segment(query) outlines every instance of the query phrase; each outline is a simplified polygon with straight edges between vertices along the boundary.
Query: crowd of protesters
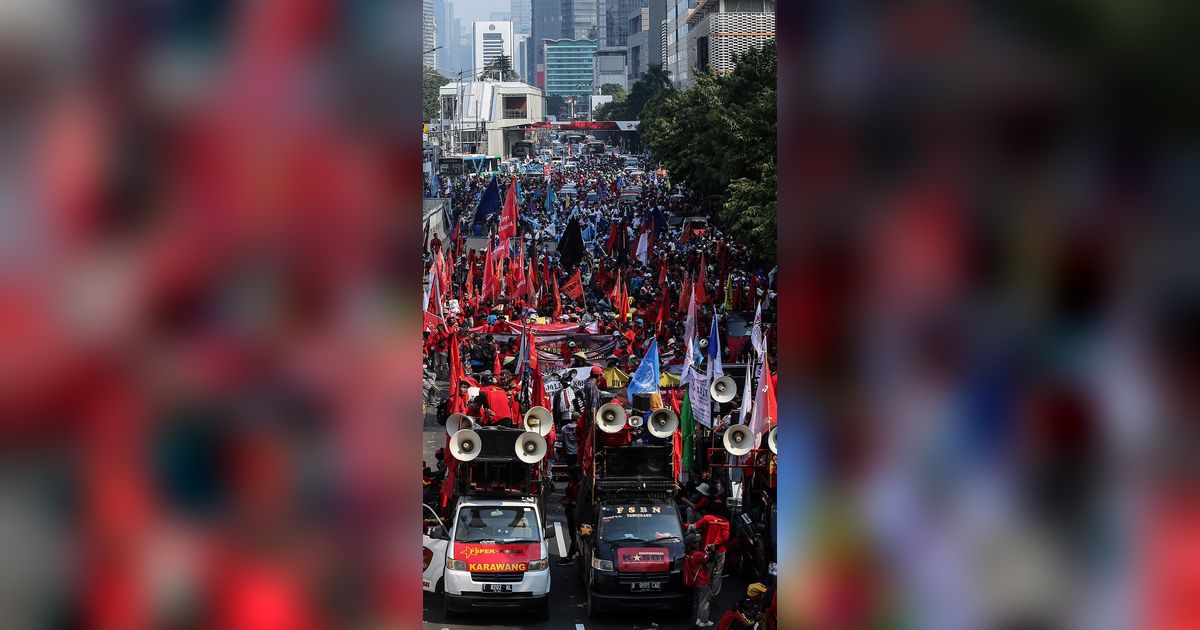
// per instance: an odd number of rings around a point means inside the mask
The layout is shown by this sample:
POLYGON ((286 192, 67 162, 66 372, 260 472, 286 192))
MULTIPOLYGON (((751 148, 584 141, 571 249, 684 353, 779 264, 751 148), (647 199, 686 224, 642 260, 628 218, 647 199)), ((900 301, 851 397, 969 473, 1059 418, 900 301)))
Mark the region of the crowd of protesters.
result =
MULTIPOLYGON (((707 216, 681 185, 640 159, 635 167, 613 153, 575 157, 573 167, 523 175, 517 163, 513 172, 440 178, 431 193, 450 200, 451 227, 448 234, 426 234, 425 260, 428 274, 424 339, 428 403, 440 402, 439 419, 460 411, 482 425, 520 426, 523 411, 539 403, 554 414, 551 460, 565 466, 569 481, 563 501, 572 531, 581 480, 590 474, 585 417, 611 399, 629 408, 632 402, 613 390, 624 385, 657 340, 655 350, 667 383, 682 371, 688 355, 685 319, 704 323, 701 334, 692 331, 693 359, 699 368, 708 352, 710 324, 715 331, 722 363, 751 363, 750 320, 757 321, 767 356, 773 356, 777 269, 734 242, 726 228, 707 216), (520 331, 553 329, 561 343, 542 343, 541 359, 530 357, 520 331), (588 349, 584 339, 607 341, 605 357, 588 349), (452 390, 443 401, 436 396, 436 382, 449 379, 452 390), (746 324, 745 335, 729 335, 731 316, 746 324), (582 368, 582 388, 570 372, 553 375, 563 368, 582 368), (528 368, 531 359, 540 363, 532 380, 528 368), (548 396, 544 380, 559 385, 548 396)), ((746 527, 732 527, 727 473, 712 474, 704 457, 688 458, 682 466, 690 472, 676 497, 686 521, 692 570, 705 575, 686 582, 695 593, 695 627, 710 627, 709 608, 720 592, 727 549, 736 549, 738 570, 756 580, 746 597, 720 619, 720 628, 748 627, 766 616, 766 582, 774 579, 766 564, 773 482, 746 502, 753 519, 746 527)), ((615 434, 597 434, 600 448, 656 440, 647 432, 627 425, 615 434)), ((727 426, 742 400, 714 404, 711 412, 727 426)), ((678 398, 664 393, 656 403, 678 409, 678 398)), ((446 477, 441 463, 438 472, 425 471, 431 485, 446 477)), ((559 562, 571 563, 578 549, 573 538, 570 553, 559 562)), ((719 444, 719 432, 709 438, 719 444)))

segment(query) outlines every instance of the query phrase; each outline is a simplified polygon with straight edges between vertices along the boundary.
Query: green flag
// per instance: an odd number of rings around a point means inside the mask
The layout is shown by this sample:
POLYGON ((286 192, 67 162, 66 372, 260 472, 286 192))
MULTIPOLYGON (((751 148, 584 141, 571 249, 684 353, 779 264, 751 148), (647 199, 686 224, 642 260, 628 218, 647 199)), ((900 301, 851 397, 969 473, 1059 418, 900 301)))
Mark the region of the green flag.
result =
POLYGON ((693 461, 692 456, 694 436, 694 424, 693 415, 688 392, 685 389, 685 394, 680 409, 680 431, 682 444, 680 461, 682 469, 688 471, 690 478, 693 461))

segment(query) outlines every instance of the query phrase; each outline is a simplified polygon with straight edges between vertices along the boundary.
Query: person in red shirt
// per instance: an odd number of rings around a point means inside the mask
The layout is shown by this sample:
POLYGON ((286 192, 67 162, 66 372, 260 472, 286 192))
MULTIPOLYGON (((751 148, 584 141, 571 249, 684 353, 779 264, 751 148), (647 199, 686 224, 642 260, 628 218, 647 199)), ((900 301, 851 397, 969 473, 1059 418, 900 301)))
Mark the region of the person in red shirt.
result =
POLYGON ((689 544, 689 550, 685 557, 682 571, 684 584, 693 589, 695 626, 701 628, 710 627, 714 624, 708 620, 712 596, 711 566, 712 556, 710 550, 689 544))
POLYGON ((744 601, 728 611, 722 616, 717 625, 717 630, 736 630, 742 628, 753 628, 760 615, 757 611, 744 607, 744 601))
POLYGON ((512 405, 507 392, 496 384, 494 377, 486 373, 483 379, 484 385, 481 389, 481 394, 484 398, 482 425, 494 425, 513 426, 512 413, 512 405))
POLYGON ((730 526, 727 520, 715 515, 710 514, 702 516, 697 522, 690 524, 688 529, 694 528, 700 532, 702 545, 713 550, 712 577, 712 596, 714 597, 720 593, 724 566, 726 549, 729 539, 730 526))

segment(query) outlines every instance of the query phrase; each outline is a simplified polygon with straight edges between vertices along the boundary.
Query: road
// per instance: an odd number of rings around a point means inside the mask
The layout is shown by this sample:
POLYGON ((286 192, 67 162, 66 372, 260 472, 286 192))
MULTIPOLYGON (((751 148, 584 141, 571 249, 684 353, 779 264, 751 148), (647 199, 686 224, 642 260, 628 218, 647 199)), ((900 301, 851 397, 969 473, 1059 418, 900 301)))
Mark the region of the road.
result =
MULTIPOLYGON (((446 622, 442 616, 442 595, 427 592, 423 594, 423 617, 425 630, 481 628, 516 629, 639 629, 656 628, 664 630, 692 628, 692 620, 674 613, 655 615, 644 612, 622 615, 603 615, 598 619, 589 619, 584 610, 586 595, 580 578, 578 564, 561 566, 556 563, 562 556, 558 539, 550 540, 551 568, 551 598, 549 621, 535 622, 528 614, 499 612, 462 614, 455 615, 452 622, 446 622)), ((721 593, 712 607, 710 618, 714 622, 737 601, 738 597, 745 592, 747 581, 731 575, 725 578, 721 593)), ((445 444, 445 429, 436 423, 435 410, 431 409, 425 418, 423 430, 424 460, 433 464, 435 450, 445 444)), ((547 502, 548 528, 557 522, 566 536, 566 521, 560 502, 563 484, 558 485, 555 496, 547 502)), ((569 546, 569 540, 562 538, 563 550, 569 546)), ((439 386, 445 391, 446 383, 439 381, 439 386)))

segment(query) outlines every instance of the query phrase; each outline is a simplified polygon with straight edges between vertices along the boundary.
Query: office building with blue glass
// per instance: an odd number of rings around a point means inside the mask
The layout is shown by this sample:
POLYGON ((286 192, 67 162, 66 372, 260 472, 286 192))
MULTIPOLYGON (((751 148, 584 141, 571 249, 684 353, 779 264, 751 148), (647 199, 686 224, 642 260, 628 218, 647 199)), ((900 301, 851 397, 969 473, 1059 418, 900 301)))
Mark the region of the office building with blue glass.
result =
POLYGON ((567 98, 574 97, 579 104, 586 103, 588 97, 593 91, 593 79, 597 41, 589 39, 554 39, 544 41, 545 77, 545 96, 557 95, 567 98))

